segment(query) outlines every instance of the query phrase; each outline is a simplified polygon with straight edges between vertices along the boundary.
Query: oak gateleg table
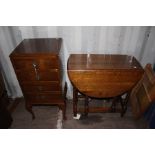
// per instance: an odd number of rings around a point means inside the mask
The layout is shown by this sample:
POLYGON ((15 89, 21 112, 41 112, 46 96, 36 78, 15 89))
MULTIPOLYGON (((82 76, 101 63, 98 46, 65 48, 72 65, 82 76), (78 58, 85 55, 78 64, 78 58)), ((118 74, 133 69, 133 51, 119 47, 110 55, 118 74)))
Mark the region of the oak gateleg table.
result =
POLYGON ((121 105, 121 108, 120 112, 122 117, 127 109, 127 104, 130 94, 130 92, 135 85, 142 77, 144 71, 142 67, 135 57, 126 55, 100 54, 71 54, 68 59, 67 68, 69 78, 73 86, 73 112, 75 117, 78 112, 84 112, 86 116, 90 112, 116 112, 116 102, 119 101, 121 105), (89 98, 102 98, 106 99, 113 98, 112 104, 109 108, 105 107, 99 107, 89 108, 89 98), (79 96, 79 93, 83 95, 85 99, 85 105, 83 110, 77 109, 77 104, 79 96), (127 94, 125 98, 122 101, 122 95, 127 94))

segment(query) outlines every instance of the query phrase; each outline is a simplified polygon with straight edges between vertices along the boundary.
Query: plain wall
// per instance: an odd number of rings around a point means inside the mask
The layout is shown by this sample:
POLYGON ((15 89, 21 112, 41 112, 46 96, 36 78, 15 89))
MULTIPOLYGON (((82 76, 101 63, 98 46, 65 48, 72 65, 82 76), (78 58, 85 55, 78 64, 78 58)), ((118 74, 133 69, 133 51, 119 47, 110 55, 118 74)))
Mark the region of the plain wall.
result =
POLYGON ((67 73, 67 62, 68 58, 71 53, 87 53, 106 54, 110 53, 111 54, 126 54, 135 56, 140 62, 144 67, 148 63, 155 64, 155 27, 128 26, 15 26, 11 27, 0 27, 0 55, 1 53, 0 61, 2 68, 2 72, 4 76, 6 85, 8 92, 9 96, 14 97, 18 97, 22 96, 22 93, 11 63, 9 57, 9 55, 13 50, 23 39, 28 38, 54 38, 60 37, 63 39, 63 43, 61 51, 62 58, 64 71, 65 75, 64 81, 67 81, 69 90, 68 93, 68 97, 72 99, 72 87, 68 78, 67 73))

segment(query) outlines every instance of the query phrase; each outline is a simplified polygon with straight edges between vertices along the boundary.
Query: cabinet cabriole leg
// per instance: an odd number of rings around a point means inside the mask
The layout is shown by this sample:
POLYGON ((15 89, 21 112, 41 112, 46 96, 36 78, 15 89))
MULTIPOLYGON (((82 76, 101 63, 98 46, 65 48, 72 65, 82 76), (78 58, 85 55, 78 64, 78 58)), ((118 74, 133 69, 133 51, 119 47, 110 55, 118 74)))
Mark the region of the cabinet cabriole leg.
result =
POLYGON ((35 119, 35 115, 32 109, 32 105, 28 103, 26 103, 25 106, 28 112, 30 112, 32 116, 32 119, 35 119))

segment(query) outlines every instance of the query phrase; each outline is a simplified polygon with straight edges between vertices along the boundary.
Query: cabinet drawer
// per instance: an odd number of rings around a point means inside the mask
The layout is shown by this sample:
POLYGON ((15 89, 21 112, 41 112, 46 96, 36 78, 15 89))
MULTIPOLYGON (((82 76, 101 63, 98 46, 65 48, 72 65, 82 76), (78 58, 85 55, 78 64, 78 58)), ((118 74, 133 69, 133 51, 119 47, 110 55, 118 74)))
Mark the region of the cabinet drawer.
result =
POLYGON ((29 93, 25 94, 26 99, 28 102, 32 102, 33 104, 37 103, 35 104, 40 103, 44 104, 49 103, 54 104, 54 101, 57 102, 63 99, 62 98, 61 92, 57 91, 59 92, 44 93, 29 93))
POLYGON ((43 70, 50 69, 55 69, 59 68, 59 63, 57 58, 55 57, 51 57, 53 58, 39 59, 32 58, 30 59, 13 59, 14 68, 17 69, 34 69, 34 67, 37 69, 43 70))
POLYGON ((14 68, 18 70, 19 69, 24 70, 22 69, 32 70, 34 68, 33 64, 37 64, 36 67, 37 69, 38 67, 38 61, 34 59, 13 59, 12 62, 13 60, 13 64, 14 68))
POLYGON ((56 69, 52 69, 54 70, 42 71, 37 71, 37 74, 36 72, 32 70, 33 71, 25 70, 16 70, 16 74, 18 78, 18 80, 22 82, 23 81, 59 81, 60 77, 59 76, 59 71, 56 69))
POLYGON ((30 83, 32 82, 26 83, 21 85, 23 91, 26 92, 39 92, 54 91, 60 91, 61 89, 60 90, 60 86, 59 82, 53 81, 55 82, 44 82, 30 83))
POLYGON ((59 63, 58 58, 54 57, 52 58, 46 59, 48 58, 44 59, 40 59, 39 62, 39 68, 44 70, 49 69, 55 69, 59 68, 59 63))

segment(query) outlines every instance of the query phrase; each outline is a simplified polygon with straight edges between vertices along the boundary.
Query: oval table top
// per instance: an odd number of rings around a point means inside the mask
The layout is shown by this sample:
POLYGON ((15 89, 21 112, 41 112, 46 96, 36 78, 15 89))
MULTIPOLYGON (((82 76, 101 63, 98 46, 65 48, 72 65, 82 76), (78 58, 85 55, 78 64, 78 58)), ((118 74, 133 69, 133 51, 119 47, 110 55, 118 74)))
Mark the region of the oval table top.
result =
POLYGON ((68 60, 67 68, 70 81, 76 89, 83 94, 91 97, 102 98, 106 98, 118 96, 123 94, 132 89, 135 84, 140 80, 142 76, 144 71, 142 67, 135 57, 126 55, 122 55, 102 54, 71 54, 68 60))

